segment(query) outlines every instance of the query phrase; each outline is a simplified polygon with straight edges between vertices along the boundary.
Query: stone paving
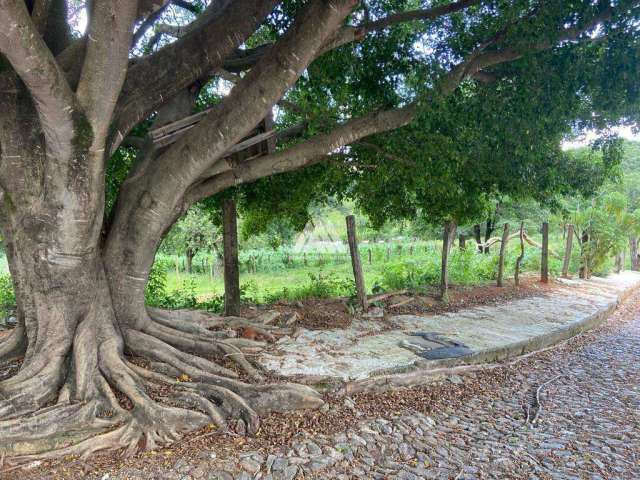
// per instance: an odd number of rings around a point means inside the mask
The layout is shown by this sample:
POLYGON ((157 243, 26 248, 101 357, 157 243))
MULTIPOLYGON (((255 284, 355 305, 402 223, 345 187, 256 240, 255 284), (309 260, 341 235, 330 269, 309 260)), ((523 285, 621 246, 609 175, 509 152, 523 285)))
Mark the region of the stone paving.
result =
MULTIPOLYGON (((640 292, 634 294, 605 326, 562 347, 535 355, 514 364, 502 367, 501 380, 481 394, 473 396, 455 408, 446 405, 427 415, 417 412, 371 418, 360 412, 361 419, 342 431, 325 435, 300 434, 288 445, 273 448, 266 452, 241 452, 223 458, 210 451, 200 451, 195 459, 181 458, 171 465, 143 473, 133 466, 96 477, 105 480, 148 478, 180 480, 201 479, 239 480, 348 479, 548 479, 631 480, 640 478, 640 292), (542 408, 535 426, 526 423, 524 405, 531 404, 533 392, 546 383, 540 394, 542 408)), ((483 379, 486 372, 479 371, 462 376, 451 376, 446 381, 451 387, 466 388, 483 379)), ((362 405, 346 397, 344 403, 357 414, 362 405)))
POLYGON ((303 383, 316 384, 323 382, 350 384, 366 383, 370 379, 382 375, 413 371, 419 372, 458 363, 486 363, 510 357, 549 346, 574 335, 583 328, 588 330, 592 321, 615 307, 621 295, 633 288, 640 287, 640 273, 628 271, 605 278, 593 278, 589 280, 558 280, 548 293, 495 305, 480 306, 461 310, 457 312, 426 316, 400 315, 389 317, 385 324, 367 319, 355 320, 349 328, 317 331, 303 329, 294 337, 281 338, 275 347, 259 355, 257 361, 267 370, 303 383), (417 334, 436 335, 441 339, 465 345, 469 354, 459 359, 429 360, 422 358, 441 346, 421 339, 417 334))

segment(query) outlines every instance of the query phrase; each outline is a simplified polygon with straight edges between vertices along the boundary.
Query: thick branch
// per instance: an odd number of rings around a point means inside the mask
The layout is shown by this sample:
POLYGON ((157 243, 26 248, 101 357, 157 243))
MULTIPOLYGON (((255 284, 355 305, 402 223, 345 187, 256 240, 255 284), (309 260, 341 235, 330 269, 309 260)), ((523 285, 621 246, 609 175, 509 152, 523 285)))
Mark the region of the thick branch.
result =
POLYGON ((78 98, 85 111, 94 133, 94 148, 102 150, 115 105, 127 72, 129 47, 131 43, 132 27, 137 14, 137 0, 94 0, 92 18, 88 31, 88 41, 80 80, 77 91, 78 98))
POLYGON ((27 87, 33 98, 44 133, 48 150, 55 158, 66 158, 70 152, 74 131, 72 117, 76 102, 74 94, 51 52, 36 29, 23 2, 11 0, 0 0, 0 50, 27 87))
POLYGON ((250 35, 272 10, 278 0, 236 0, 228 5, 223 12, 201 28, 193 31, 154 54, 142 58, 130 67, 116 109, 116 119, 113 126, 114 137, 111 143, 111 151, 115 150, 124 136, 137 124, 176 93, 186 88, 206 73, 222 66, 223 60, 227 57, 250 35))
POLYGON ((191 203, 212 195, 232 186, 253 181, 263 177, 294 170, 310 165, 327 158, 327 155, 339 148, 370 135, 399 128, 411 122, 415 116, 417 110, 415 103, 406 107, 394 110, 378 112, 346 122, 328 133, 315 136, 288 149, 262 157, 247 163, 240 162, 234 165, 229 165, 216 176, 193 187, 187 195, 187 202, 191 203))
POLYGON ((354 6, 354 0, 335 0, 328 5, 320 1, 314 1, 303 15, 267 55, 263 57, 256 67, 234 87, 230 95, 219 105, 213 108, 198 125, 187 133, 156 161, 156 167, 161 169, 167 167, 167 171, 180 170, 181 175, 192 173, 194 180, 239 141, 256 125, 295 82, 327 38, 331 35, 354 6), (176 157, 183 160, 179 165, 175 162, 176 157))

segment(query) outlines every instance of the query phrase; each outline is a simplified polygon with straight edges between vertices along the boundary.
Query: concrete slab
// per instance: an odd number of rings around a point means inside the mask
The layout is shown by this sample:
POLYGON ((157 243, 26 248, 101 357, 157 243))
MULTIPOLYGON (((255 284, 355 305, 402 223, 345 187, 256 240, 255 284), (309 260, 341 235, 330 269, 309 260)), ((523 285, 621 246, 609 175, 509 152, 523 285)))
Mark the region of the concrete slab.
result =
MULTIPOLYGON (((342 384, 365 382, 390 374, 434 370, 458 365, 493 362, 550 346, 593 327, 602 322, 624 296, 640 286, 640 272, 623 272, 606 278, 593 278, 589 280, 557 280, 557 289, 540 296, 514 300, 500 305, 475 307, 456 312, 430 316, 400 315, 389 318, 399 328, 386 331, 381 323, 373 320, 355 320, 349 328, 323 331, 303 330, 297 338, 284 337, 274 347, 258 356, 258 362, 266 369, 283 376, 307 383, 328 382, 342 384), (440 352, 432 352, 443 346, 437 342, 416 340, 415 333, 436 334, 450 346, 461 345, 468 348, 468 354, 451 358, 429 360, 422 357, 425 352, 432 351, 431 355, 440 356, 440 352)), ((464 351, 454 349, 452 354, 464 351)))

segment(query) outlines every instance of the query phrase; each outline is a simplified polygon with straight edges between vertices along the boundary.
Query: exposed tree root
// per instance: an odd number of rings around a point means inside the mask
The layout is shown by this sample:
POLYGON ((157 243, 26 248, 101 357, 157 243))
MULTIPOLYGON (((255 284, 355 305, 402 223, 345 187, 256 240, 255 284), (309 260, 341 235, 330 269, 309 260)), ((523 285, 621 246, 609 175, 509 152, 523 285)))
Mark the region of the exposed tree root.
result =
POLYGON ((26 349, 26 340, 23 323, 19 323, 7 336, 0 341, 0 364, 21 357, 24 353, 26 349))
MULTIPOLYGON (((261 385, 242 382, 237 371, 219 363, 227 359, 254 381, 262 381, 263 377, 245 357, 241 349, 225 340, 221 332, 208 329, 222 327, 215 316, 177 311, 176 322, 169 321, 168 312, 149 310, 153 315, 142 329, 125 329, 120 336, 109 317, 90 312, 92 320, 84 320, 77 325, 72 345, 64 358, 46 365, 35 362, 0 384, 0 455, 8 466, 30 461, 68 455, 85 456, 100 450, 120 450, 125 455, 170 444, 189 432, 211 425, 218 430, 247 434, 255 433, 259 427, 259 417, 270 412, 319 407, 322 403, 320 396, 310 387, 292 384, 261 385), (132 354, 141 361, 126 359, 125 352, 132 354)), ((234 318, 234 326, 243 323, 234 318)))

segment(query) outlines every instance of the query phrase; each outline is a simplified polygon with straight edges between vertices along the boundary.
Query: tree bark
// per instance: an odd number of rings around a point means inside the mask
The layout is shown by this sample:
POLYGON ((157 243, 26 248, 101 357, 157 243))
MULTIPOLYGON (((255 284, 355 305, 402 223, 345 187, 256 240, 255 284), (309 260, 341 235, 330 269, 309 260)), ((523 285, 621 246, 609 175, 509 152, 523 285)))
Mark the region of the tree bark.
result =
POLYGON ((509 224, 505 222, 501 242, 499 256, 498 270, 497 277, 497 287, 503 287, 504 264, 504 260, 509 234, 509 224))
POLYGON ((237 214, 235 201, 232 199, 226 199, 223 204, 223 228, 224 250, 224 278, 225 300, 225 315, 230 316, 240 316, 240 290, 239 271, 238 248, 237 225, 237 214))
POLYGON ((548 263, 549 255, 549 226, 548 222, 543 222, 542 227, 542 238, 541 261, 541 282, 548 283, 549 279, 549 267, 548 263))
POLYGON ((358 304, 366 313, 368 306, 366 290, 359 251, 357 238, 355 218, 352 214, 346 217, 348 243, 349 245, 353 271, 356 287, 356 291, 358 299, 358 304))

